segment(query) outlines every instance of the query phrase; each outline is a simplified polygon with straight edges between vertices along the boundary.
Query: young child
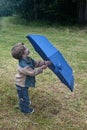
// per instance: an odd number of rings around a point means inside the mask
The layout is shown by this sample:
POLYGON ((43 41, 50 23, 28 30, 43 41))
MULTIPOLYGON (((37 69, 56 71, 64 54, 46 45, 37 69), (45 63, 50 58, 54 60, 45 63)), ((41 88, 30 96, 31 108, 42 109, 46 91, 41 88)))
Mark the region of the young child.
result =
POLYGON ((16 76, 16 86, 18 95, 19 103, 20 108, 21 112, 26 113, 33 113, 34 111, 34 109, 32 108, 30 108, 30 102, 31 104, 28 93, 28 88, 31 87, 35 87, 35 76, 43 72, 43 70, 47 68, 47 66, 51 64, 50 61, 36 61, 30 57, 27 56, 31 53, 30 52, 27 47, 23 44, 25 43, 19 43, 15 45, 14 45, 12 49, 11 48, 11 53, 13 57, 14 58, 18 60, 18 72, 16 76), (38 67, 37 69, 35 68, 38 67))

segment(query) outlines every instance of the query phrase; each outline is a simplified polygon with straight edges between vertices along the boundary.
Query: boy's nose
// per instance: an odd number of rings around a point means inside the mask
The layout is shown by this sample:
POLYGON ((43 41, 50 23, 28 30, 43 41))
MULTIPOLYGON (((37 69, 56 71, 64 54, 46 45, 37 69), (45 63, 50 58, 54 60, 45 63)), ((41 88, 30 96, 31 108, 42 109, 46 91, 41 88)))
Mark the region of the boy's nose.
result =
POLYGON ((28 53, 29 55, 30 52, 28 48, 26 50, 28 53))

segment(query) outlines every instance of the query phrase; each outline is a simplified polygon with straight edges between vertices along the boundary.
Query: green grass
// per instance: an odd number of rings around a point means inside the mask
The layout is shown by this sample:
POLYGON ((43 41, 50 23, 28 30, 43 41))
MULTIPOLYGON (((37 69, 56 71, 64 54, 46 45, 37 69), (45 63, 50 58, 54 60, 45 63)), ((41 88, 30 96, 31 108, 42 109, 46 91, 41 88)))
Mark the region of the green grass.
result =
POLYGON ((36 22, 31 22, 27 23, 26 21, 17 19, 14 17, 3 17, 5 18, 0 18, 0 130, 86 130, 87 128, 87 27, 81 28, 75 26, 69 27, 71 26, 50 25, 47 23, 46 25, 40 22, 34 23, 36 22), (40 59, 40 56, 35 52, 33 48, 29 42, 26 38, 26 35, 31 33, 36 34, 41 34, 46 36, 54 45, 56 47, 62 52, 63 56, 67 59, 68 63, 72 66, 74 72, 75 80, 75 87, 74 92, 70 92, 70 91, 65 85, 61 83, 57 77, 48 69, 44 71, 44 73, 36 77, 37 81, 36 88, 34 89, 30 89, 30 96, 32 103, 32 107, 36 108, 35 109, 35 113, 34 113, 30 115, 25 115, 20 112, 17 108, 18 101, 17 100, 17 95, 14 83, 15 75, 17 71, 16 72, 17 61, 12 58, 10 52, 11 49, 14 44, 18 42, 25 42, 27 46, 30 50, 31 52, 31 56, 36 59, 40 59))

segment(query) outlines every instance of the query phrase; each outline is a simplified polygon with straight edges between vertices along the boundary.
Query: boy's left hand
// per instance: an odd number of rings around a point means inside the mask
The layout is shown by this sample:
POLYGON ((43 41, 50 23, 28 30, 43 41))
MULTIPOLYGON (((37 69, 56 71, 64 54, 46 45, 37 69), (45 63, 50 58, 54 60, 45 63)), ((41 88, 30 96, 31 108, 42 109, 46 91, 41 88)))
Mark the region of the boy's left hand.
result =
POLYGON ((45 65, 47 65, 47 66, 51 64, 51 62, 49 61, 45 61, 45 65))

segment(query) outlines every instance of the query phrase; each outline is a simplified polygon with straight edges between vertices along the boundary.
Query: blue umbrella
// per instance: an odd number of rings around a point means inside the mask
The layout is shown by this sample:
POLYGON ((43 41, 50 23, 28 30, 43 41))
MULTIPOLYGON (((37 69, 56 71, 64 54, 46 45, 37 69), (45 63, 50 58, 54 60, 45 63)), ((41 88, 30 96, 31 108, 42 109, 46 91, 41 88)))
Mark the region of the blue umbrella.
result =
POLYGON ((62 54, 58 51, 59 50, 55 48, 52 44, 45 36, 33 34, 29 34, 31 35, 27 35, 28 40, 29 40, 36 51, 44 60, 50 60, 52 64, 48 67, 56 74, 56 76, 62 81, 60 82, 64 83, 72 92, 74 88, 74 78, 72 69, 65 59, 64 58, 62 54))

